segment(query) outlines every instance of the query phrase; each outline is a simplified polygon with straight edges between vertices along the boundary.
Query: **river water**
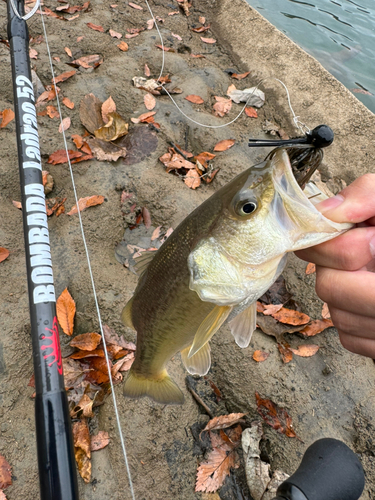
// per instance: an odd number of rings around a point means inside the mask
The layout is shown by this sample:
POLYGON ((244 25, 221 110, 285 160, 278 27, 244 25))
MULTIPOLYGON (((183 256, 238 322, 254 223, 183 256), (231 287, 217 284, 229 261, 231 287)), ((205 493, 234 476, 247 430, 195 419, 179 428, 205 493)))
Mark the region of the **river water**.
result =
POLYGON ((375 112, 375 0, 246 0, 253 7, 274 25, 305 50, 321 62, 323 66, 349 89, 373 112, 375 112))

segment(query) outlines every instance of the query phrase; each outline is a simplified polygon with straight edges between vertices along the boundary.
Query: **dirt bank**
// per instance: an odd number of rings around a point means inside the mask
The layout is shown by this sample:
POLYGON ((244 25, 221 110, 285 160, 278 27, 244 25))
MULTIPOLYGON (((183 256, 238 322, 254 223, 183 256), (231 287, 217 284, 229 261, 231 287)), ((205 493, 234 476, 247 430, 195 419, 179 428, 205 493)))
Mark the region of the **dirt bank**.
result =
MULTIPOLYGON (((47 16, 45 20, 56 74, 73 69, 66 64, 85 55, 99 54, 104 61, 95 69, 78 67, 76 75, 60 84, 61 92, 76 105, 73 110, 63 107, 64 116, 72 118, 67 135, 85 133, 79 114, 79 102, 90 92, 104 102, 111 95, 119 112, 129 123, 129 137, 147 128, 150 146, 147 152, 129 148, 129 157, 112 162, 92 160, 74 164, 78 196, 104 195, 105 202, 82 213, 103 321, 131 341, 135 334, 121 325, 120 312, 136 287, 137 277, 123 265, 124 258, 119 249, 126 227, 119 200, 123 190, 134 193, 137 204, 150 210, 152 226, 175 227, 191 210, 246 167, 263 159, 266 151, 248 150, 248 137, 271 137, 262 130, 267 119, 291 136, 296 135, 283 87, 268 79, 262 87, 267 98, 256 119, 243 115, 229 127, 214 129, 197 127, 180 113, 166 95, 156 96, 155 119, 161 129, 129 121, 147 111, 143 101, 145 91, 134 87, 131 78, 144 75, 144 64, 149 66, 153 78, 159 77, 163 51, 154 46, 160 43, 155 29, 142 31, 137 37, 126 39, 130 50, 123 52, 117 47, 119 40, 110 36, 110 28, 125 36, 127 29, 145 27, 150 16, 144 3, 139 11, 122 1, 115 7, 93 0, 89 9, 70 22, 47 16), (193 154, 213 150, 214 144, 225 139, 236 139, 234 147, 216 155, 212 165, 220 169, 213 181, 194 190, 188 188, 180 177, 167 173, 158 158, 166 152, 172 141, 193 154), (103 32, 94 31, 86 25, 90 22, 103 27, 103 32), (72 58, 63 48, 71 48, 72 58)), ((261 79, 271 76, 281 79, 288 87, 295 112, 311 128, 324 122, 335 131, 336 139, 326 154, 321 176, 337 189, 339 178, 348 183, 363 173, 375 171, 375 116, 314 60, 241 0, 193 1, 188 18, 174 0, 150 2, 155 15, 165 20, 158 23, 166 46, 174 50, 165 53, 165 74, 169 73, 173 86, 183 91, 174 97, 183 111, 197 121, 216 126, 232 120, 241 108, 234 104, 228 115, 216 118, 211 112, 216 96, 225 97, 230 83, 242 89, 258 84, 261 79), (198 16, 204 16, 211 29, 203 33, 193 33, 190 28, 201 26, 198 16), (205 101, 202 105, 192 104, 183 98, 194 93, 205 101), (229 75, 249 71, 250 75, 239 81, 229 75), (211 44, 202 42, 200 36, 217 40, 211 44)), ((319 353, 309 358, 294 357, 288 365, 282 362, 274 339, 257 330, 248 349, 237 348, 226 326, 222 328, 212 341, 213 365, 208 377, 222 392, 222 402, 213 404, 216 414, 239 411, 247 414, 246 423, 260 418, 256 410, 255 390, 288 409, 300 440, 290 439, 267 426, 261 449, 272 467, 292 473, 308 444, 319 438, 329 436, 342 439, 359 454, 367 474, 366 500, 374 497, 374 362, 344 351, 333 327, 313 339, 320 346, 319 353), (271 353, 268 359, 259 365, 251 357, 256 348, 271 353)), ((20 199, 14 122, 0 130, 1 144, 0 246, 10 249, 10 257, 0 264, 0 404, 0 452, 13 467, 13 484, 5 491, 9 500, 29 500, 38 498, 38 485, 32 388, 27 386, 33 371, 32 364, 21 213, 11 202, 20 199)), ((191 429, 209 419, 185 387, 185 371, 178 355, 170 363, 170 373, 184 391, 186 402, 182 407, 161 407, 146 401, 123 400, 120 384, 116 389, 137 499, 212 499, 194 491, 196 469, 202 458, 202 450, 196 446, 191 429)), ((56 291, 58 296, 67 286, 77 305, 75 334, 97 331, 98 325, 77 217, 64 214, 49 219, 56 291)), ((91 431, 107 430, 112 438, 108 447, 93 454, 92 483, 86 484, 79 478, 81 499, 130 499, 130 495, 114 419, 113 405, 109 398, 91 421, 91 431)), ((50 196, 66 197, 67 212, 74 202, 67 164, 48 165, 49 155, 63 147, 56 117, 39 116, 39 129, 44 168, 53 175, 55 186, 50 196)), ((284 274, 289 291, 304 313, 319 319, 322 304, 314 292, 314 275, 305 275, 306 264, 292 256, 284 274)), ((1 73, 0 110, 13 107, 9 49, 0 43, 0 65, 1 73)), ((51 82, 46 45, 44 40, 31 46, 38 52, 32 64, 44 87, 51 82)), ((251 498, 240 470, 239 476, 225 484, 220 493, 222 500, 251 498)), ((32 38, 43 34, 40 19, 35 16, 29 23, 32 38)), ((61 333, 62 353, 69 354, 69 338, 61 333)), ((288 339, 294 348, 304 341, 292 335, 288 339)), ((5 3, 0 5, 1 20, 5 18, 5 3)), ((6 39, 5 24, 0 25, 0 35, 6 39)), ((59 3, 46 3, 53 12, 59 3)))

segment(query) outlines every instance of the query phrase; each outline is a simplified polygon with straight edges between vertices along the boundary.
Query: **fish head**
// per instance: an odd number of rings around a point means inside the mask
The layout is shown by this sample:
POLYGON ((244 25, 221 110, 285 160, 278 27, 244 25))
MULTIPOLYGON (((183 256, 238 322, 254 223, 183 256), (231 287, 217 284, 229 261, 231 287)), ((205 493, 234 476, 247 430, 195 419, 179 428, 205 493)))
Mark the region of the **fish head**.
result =
MULTIPOLYGON (((281 148, 274 151, 268 160, 245 171, 211 197, 217 210, 217 200, 221 199, 221 209, 215 221, 205 235, 201 237, 189 255, 188 262, 190 273, 190 289, 195 291, 203 301, 207 301, 220 305, 236 305, 244 302, 251 303, 261 296, 277 278, 282 271, 285 264, 285 253, 317 244, 332 238, 351 227, 349 224, 340 224, 330 221, 321 214, 303 192, 294 177, 287 152, 281 148)), ((210 210, 210 198, 205 204, 205 210, 210 210)))

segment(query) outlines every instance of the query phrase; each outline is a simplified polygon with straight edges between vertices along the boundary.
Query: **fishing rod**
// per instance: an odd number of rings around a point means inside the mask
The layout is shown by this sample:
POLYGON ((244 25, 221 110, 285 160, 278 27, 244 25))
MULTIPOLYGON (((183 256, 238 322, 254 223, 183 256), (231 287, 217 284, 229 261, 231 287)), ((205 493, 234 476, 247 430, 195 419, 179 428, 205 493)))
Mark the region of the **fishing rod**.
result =
POLYGON ((42 179, 42 169, 37 126, 36 112, 29 57, 29 36, 26 20, 31 15, 25 16, 24 0, 7 0, 8 18, 8 38, 10 45, 19 169, 22 200, 22 209, 28 288, 36 395, 35 400, 35 416, 40 488, 40 496, 42 500, 78 500, 78 486, 76 472, 68 402, 64 386, 63 370, 56 313, 56 303, 44 190, 42 179))

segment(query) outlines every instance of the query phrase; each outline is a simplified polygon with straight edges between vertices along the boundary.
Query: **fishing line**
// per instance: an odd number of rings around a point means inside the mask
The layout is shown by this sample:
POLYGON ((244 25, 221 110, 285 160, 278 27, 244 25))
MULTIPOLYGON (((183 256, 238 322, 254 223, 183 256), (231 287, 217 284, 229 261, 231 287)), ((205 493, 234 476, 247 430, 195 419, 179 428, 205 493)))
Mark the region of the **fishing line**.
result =
MULTIPOLYGON (((132 499, 135 500, 135 496, 131 474, 129 466, 125 443, 118 410, 111 371, 111 367, 105 338, 97 296, 95 284, 85 235, 80 211, 78 210, 79 223, 87 261, 97 315, 100 327, 106 362, 107 366, 115 413, 116 417, 116 421, 120 438, 122 450, 126 467, 129 485, 131 493, 132 499)), ((78 198, 73 171, 69 156, 66 138, 58 93, 56 89, 55 75, 49 46, 47 33, 44 21, 42 9, 41 7, 41 17, 49 60, 50 68, 55 89, 58 110, 60 118, 60 124, 62 131, 64 145, 67 156, 74 196, 77 208, 79 207, 78 202, 78 198)))
POLYGON ((14 13, 18 18, 23 20, 25 21, 32 17, 38 9, 40 5, 41 1, 42 0, 37 0, 35 5, 31 11, 23 16, 20 15, 15 5, 14 0, 10 0, 11 5, 14 13))
POLYGON ((293 121, 295 125, 303 134, 310 133, 310 129, 304 123, 299 120, 299 116, 296 115, 292 107, 288 88, 282 81, 274 77, 267 77, 261 80, 250 94, 241 110, 235 118, 225 124, 217 125, 209 125, 198 122, 192 118, 185 114, 185 112, 181 109, 163 84, 159 81, 164 71, 165 59, 164 42, 156 20, 147 0, 145 2, 154 22, 154 24, 158 33, 162 48, 162 63, 160 73, 156 80, 160 83, 160 85, 167 94, 175 106, 184 117, 195 124, 202 127, 214 129, 222 128, 230 125, 236 121, 241 116, 249 102, 251 97, 262 83, 268 80, 274 80, 280 83, 284 88, 286 92, 289 107, 293 116, 293 121))

